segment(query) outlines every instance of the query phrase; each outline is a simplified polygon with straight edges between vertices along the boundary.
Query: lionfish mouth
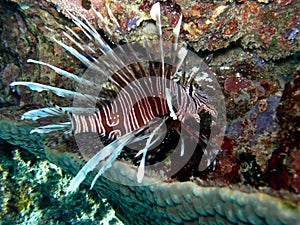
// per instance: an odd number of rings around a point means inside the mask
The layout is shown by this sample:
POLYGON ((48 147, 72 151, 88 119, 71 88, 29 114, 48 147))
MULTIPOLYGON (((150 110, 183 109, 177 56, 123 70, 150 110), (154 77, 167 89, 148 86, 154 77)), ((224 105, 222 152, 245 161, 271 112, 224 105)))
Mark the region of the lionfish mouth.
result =
MULTIPOLYGON (((188 50, 178 42, 182 15, 173 30, 173 36, 170 42, 164 41, 161 20, 160 3, 155 3, 152 7, 150 14, 156 25, 158 41, 145 40, 140 43, 129 43, 125 34, 120 33, 126 43, 113 49, 108 45, 93 26, 85 18, 81 19, 71 14, 72 21, 77 25, 90 41, 93 41, 103 55, 99 57, 94 56, 96 51, 92 49, 72 30, 68 29, 71 34, 64 33, 65 37, 71 41, 71 46, 55 39, 54 41, 79 60, 88 68, 83 76, 79 76, 47 63, 31 59, 27 61, 51 68, 58 74, 66 77, 79 83, 76 92, 51 86, 32 82, 13 82, 10 86, 26 86, 35 91, 49 91, 63 98, 72 99, 72 105, 67 107, 54 106, 28 111, 22 115, 22 119, 38 120, 42 123, 53 118, 63 122, 41 126, 34 129, 30 133, 38 133, 47 135, 53 132, 61 132, 70 136, 74 136, 80 153, 87 161, 71 182, 67 192, 74 192, 90 172, 96 169, 97 173, 91 185, 91 189, 101 174, 113 180, 106 172, 118 158, 124 160, 136 166, 136 180, 130 184, 135 185, 143 185, 143 178, 154 173, 162 175, 162 181, 170 179, 187 180, 194 175, 200 173, 212 163, 220 148, 224 131, 225 119, 225 108, 222 92, 215 77, 215 73, 208 67, 207 62, 188 50)), ((116 19, 108 7, 108 12, 112 22, 119 26, 116 19)), ((103 20, 102 14, 93 9, 99 20, 103 20)), ((109 35, 114 33, 106 25, 105 30, 109 35)))

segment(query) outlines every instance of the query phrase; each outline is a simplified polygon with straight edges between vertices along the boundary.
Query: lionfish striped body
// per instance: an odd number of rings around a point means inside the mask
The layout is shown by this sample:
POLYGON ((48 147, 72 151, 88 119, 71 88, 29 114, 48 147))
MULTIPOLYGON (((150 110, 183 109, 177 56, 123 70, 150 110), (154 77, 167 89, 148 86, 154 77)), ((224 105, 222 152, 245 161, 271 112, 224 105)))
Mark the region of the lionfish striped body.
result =
MULTIPOLYGON (((54 107, 32 110, 22 115, 22 119, 29 119, 34 120, 54 116, 69 115, 69 121, 63 123, 47 125, 34 129, 31 133, 47 133, 60 130, 78 135, 85 133, 94 133, 106 138, 112 143, 101 147, 80 171, 72 181, 68 191, 73 192, 85 178, 87 173, 95 169, 100 162, 106 160, 92 183, 92 187, 99 176, 103 174, 120 154, 123 148, 132 143, 142 140, 146 140, 145 146, 135 156, 142 155, 136 179, 141 182, 143 178, 146 153, 151 147, 159 135, 160 129, 168 117, 183 122, 189 118, 195 119, 197 123, 200 123, 199 113, 204 110, 215 116, 216 112, 214 108, 208 104, 208 99, 193 83, 198 70, 194 69, 187 79, 183 73, 179 83, 172 81, 186 57, 187 50, 180 48, 177 42, 181 23, 181 18, 174 29, 172 42, 169 55, 172 65, 165 65, 165 57, 162 45, 162 35, 159 3, 155 3, 150 12, 153 19, 156 20, 159 39, 156 46, 158 50, 160 63, 156 63, 155 58, 151 52, 146 52, 148 59, 144 62, 140 61, 131 44, 128 48, 119 45, 120 54, 116 54, 103 40, 97 32, 87 21, 83 22, 76 17, 70 14, 75 24, 82 29, 85 34, 92 37, 99 46, 106 60, 90 59, 79 53, 76 49, 56 40, 55 41, 85 64, 92 72, 106 78, 114 88, 108 88, 43 62, 32 60, 27 61, 49 67, 59 74, 74 80, 80 84, 80 89, 76 92, 31 82, 13 82, 11 86, 24 85, 36 91, 50 91, 62 97, 75 98, 73 107, 54 107), (155 118, 164 118, 159 122, 155 122, 155 118), (154 129, 149 129, 152 124, 154 129), (130 63, 132 59, 135 63, 130 63)), ((154 48, 145 40, 144 44, 147 50, 154 48)), ((85 49, 81 44, 73 41, 79 49, 85 49)), ((99 18, 103 19, 102 15, 95 11, 99 18)), ((112 32, 106 27, 108 34, 112 32)), ((72 41, 71 36, 65 35, 72 41)))
MULTIPOLYGON (((196 101, 192 96, 186 94, 185 89, 179 88, 177 84, 173 82, 167 82, 170 80, 164 80, 169 84, 169 88, 166 88, 166 82, 165 84, 153 78, 151 79, 146 79, 130 85, 131 90, 126 90, 126 94, 119 94, 113 103, 102 105, 93 114, 85 115, 73 113, 71 117, 72 130, 75 134, 87 132, 95 132, 107 136, 110 140, 114 140, 126 134, 137 130, 146 125, 155 118, 170 115, 171 111, 175 111, 168 106, 168 100, 159 96, 166 96, 172 93, 177 93, 181 98, 177 98, 178 102, 173 101, 172 106, 177 105, 175 117, 182 121, 187 114, 192 112, 192 116, 199 122, 198 114, 204 107, 205 99, 201 99, 200 105, 196 101), (201 108, 196 108, 198 104, 201 108), (129 95, 132 98, 128 98, 129 95)), ((211 113, 215 113, 212 109, 211 113)))
MULTIPOLYGON (((145 81, 138 84, 130 84, 131 90, 126 90, 126 94, 119 94, 117 98, 111 103, 102 105, 97 109, 95 113, 88 115, 76 114, 72 114, 72 120, 73 132, 76 134, 86 132, 96 132, 104 136, 108 136, 109 140, 114 140, 126 134, 139 129, 147 124, 155 118, 161 116, 168 115, 168 109, 166 100, 154 95, 155 92, 151 91, 153 84, 154 83, 145 81), (145 93, 145 88, 139 88, 140 84, 148 89, 147 93, 145 93), (148 98, 143 98, 145 96, 148 98)), ((159 88, 153 87, 164 96, 164 91, 161 85, 159 88)))

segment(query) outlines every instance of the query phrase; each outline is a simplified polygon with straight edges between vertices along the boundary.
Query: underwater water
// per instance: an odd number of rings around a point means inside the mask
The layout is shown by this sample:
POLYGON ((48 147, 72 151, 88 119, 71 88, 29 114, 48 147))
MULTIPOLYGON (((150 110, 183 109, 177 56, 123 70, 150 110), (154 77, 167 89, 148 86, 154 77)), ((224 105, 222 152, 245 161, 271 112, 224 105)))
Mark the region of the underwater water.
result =
MULTIPOLYGON (((27 87, 11 86, 15 81, 34 82, 77 92, 76 84, 48 67, 26 62, 30 58, 56 66, 81 77, 86 76, 87 66, 53 39, 65 42, 79 51, 81 47, 63 32, 71 34, 84 48, 82 55, 91 62, 101 54, 99 46, 86 35, 83 28, 73 23, 69 13, 87 18, 84 23, 90 23, 112 48, 116 47, 118 42, 125 43, 123 33, 130 42, 157 38, 157 21, 150 13, 155 1, 62 1, 2 0, 0 6, 0 176, 0 224, 299 224, 300 218, 299 194, 300 190, 300 68, 300 2, 296 0, 256 1, 160 1, 162 39, 171 40, 176 30, 176 25, 180 24, 179 42, 185 42, 189 51, 205 61, 216 78, 222 94, 222 101, 226 108, 223 127, 213 126, 207 108, 199 113, 201 134, 195 150, 177 172, 168 176, 159 171, 146 174, 141 184, 129 185, 137 177, 136 173, 142 160, 126 148, 105 175, 100 177, 93 188, 89 190, 95 174, 84 177, 84 181, 74 193, 68 194, 67 190, 72 179, 91 157, 92 152, 80 152, 73 136, 59 134, 30 134, 31 130, 46 125, 41 122, 19 119, 26 111, 57 105, 65 107, 70 103, 69 99, 47 92, 34 92, 27 87), (217 150, 206 153, 212 155, 204 170, 199 171, 199 163, 205 155, 205 147, 214 127, 225 133, 212 140, 220 143, 217 150), (105 18, 100 22, 93 9, 105 18), (117 19, 118 23, 113 22, 111 14, 117 19)), ((171 116, 166 123, 167 132, 162 144, 148 152, 147 166, 173 154, 172 150, 179 140, 171 116)), ((84 147, 89 148, 90 142, 84 142, 84 147)), ((181 70, 174 80, 179 79, 182 74, 181 70)), ((178 162, 172 158, 172 166, 178 162)), ((210 107, 203 98, 204 106, 210 107)), ((170 102, 179 95, 170 97, 170 102)), ((185 155, 190 150, 186 146, 185 155)), ((213 102, 214 96, 208 96, 213 102)), ((55 121, 51 117, 47 122, 55 121)), ((172 112, 171 107, 165 106, 172 112)))

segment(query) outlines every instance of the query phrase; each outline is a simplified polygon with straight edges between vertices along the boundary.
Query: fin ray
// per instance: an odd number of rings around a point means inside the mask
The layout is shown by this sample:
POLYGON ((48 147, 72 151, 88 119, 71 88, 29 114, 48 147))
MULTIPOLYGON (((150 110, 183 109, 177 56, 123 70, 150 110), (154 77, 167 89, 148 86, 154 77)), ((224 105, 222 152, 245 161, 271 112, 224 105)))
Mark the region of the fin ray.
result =
POLYGON ((67 113, 91 113, 95 112, 96 109, 94 108, 85 108, 65 107, 45 107, 47 108, 43 108, 31 110, 26 112, 21 116, 21 120, 22 120, 26 119, 35 121, 41 118, 51 117, 56 116, 62 116, 66 114, 67 113))
POLYGON ((18 82, 13 82, 9 85, 12 86, 25 86, 30 88, 31 90, 39 92, 44 91, 50 91, 57 95, 61 97, 66 97, 71 98, 78 97, 91 100, 92 101, 96 103, 97 101, 102 100, 98 97, 94 96, 80 93, 68 90, 55 87, 38 83, 33 82, 29 82, 17 81, 18 82))
POLYGON ((89 172, 93 171, 100 162, 106 158, 109 157, 107 161, 100 169, 93 181, 91 187, 92 188, 96 181, 112 164, 121 152, 125 145, 129 143, 132 139, 133 140, 135 136, 135 132, 131 132, 125 135, 124 135, 118 139, 117 139, 102 149, 86 163, 72 180, 67 190, 67 193, 75 192, 79 186, 84 180, 89 172))
POLYGON ((33 63, 46 66, 50 68, 56 72, 57 73, 61 75, 71 79, 75 81, 86 85, 93 86, 99 86, 93 82, 90 81, 83 78, 79 77, 78 76, 74 74, 61 69, 57 67, 44 62, 31 59, 28 59, 27 62, 29 63, 33 63))
POLYGON ((30 134, 36 133, 41 134, 49 133, 57 131, 68 130, 71 132, 71 122, 64 122, 66 123, 54 124, 38 127, 30 131, 30 134))

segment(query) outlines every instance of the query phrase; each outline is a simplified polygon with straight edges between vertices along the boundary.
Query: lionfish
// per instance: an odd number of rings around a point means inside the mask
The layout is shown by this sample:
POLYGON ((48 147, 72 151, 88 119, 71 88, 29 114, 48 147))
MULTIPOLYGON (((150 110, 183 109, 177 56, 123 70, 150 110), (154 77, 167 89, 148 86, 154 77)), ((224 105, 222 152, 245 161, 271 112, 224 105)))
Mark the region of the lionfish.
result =
MULTIPOLYGON (((102 54, 101 58, 97 59, 83 52, 84 48, 80 42, 80 38, 76 33, 69 29, 78 41, 65 32, 66 37, 70 39, 76 47, 69 46, 60 41, 55 39, 57 43, 83 63, 89 70, 89 80, 44 62, 29 59, 28 62, 48 67, 60 75, 76 81, 80 86, 79 90, 73 91, 33 82, 13 82, 10 86, 26 86, 35 91, 49 91, 61 97, 74 99, 73 107, 62 107, 54 106, 32 110, 23 114, 21 119, 38 120, 51 117, 66 117, 67 121, 56 124, 50 124, 33 129, 31 133, 45 134, 59 131, 72 134, 76 136, 82 134, 95 134, 99 137, 104 137, 108 144, 104 145, 100 143, 95 153, 82 168, 73 179, 67 191, 71 192, 75 191, 85 178, 87 174, 97 168, 98 172, 91 184, 91 189, 97 180, 112 164, 118 158, 125 147, 135 143, 144 141, 144 145, 137 152, 135 157, 141 157, 137 172, 137 181, 141 182, 144 176, 146 156, 148 151, 156 145, 161 135, 161 129, 168 119, 180 123, 178 131, 186 129, 188 134, 194 137, 198 143, 199 135, 197 129, 190 129, 185 125, 185 121, 192 118, 196 124, 200 123, 199 113, 204 111, 215 117, 217 112, 209 102, 207 95, 201 89, 195 78, 201 73, 201 66, 192 68, 191 72, 187 74, 184 68, 188 51, 179 45, 178 41, 182 19, 182 14, 173 30, 171 45, 164 46, 161 20, 160 3, 155 3, 151 9, 150 14, 156 25, 158 40, 155 44, 146 40, 141 44, 143 48, 136 49, 134 45, 130 44, 125 34, 119 31, 127 44, 118 46, 118 52, 110 47, 93 26, 83 16, 83 21, 74 15, 69 13, 73 21, 91 41, 95 42, 102 54), (107 82, 101 85, 104 77, 107 82)), ((114 23, 119 27, 118 22, 107 6, 108 13, 114 23)), ((92 8, 101 21, 104 17, 93 8, 92 8)), ((109 34, 114 33, 107 25, 104 30, 109 34)), ((184 155, 184 140, 181 144, 181 155, 184 155)), ((89 144, 84 148, 90 148, 89 144)))

